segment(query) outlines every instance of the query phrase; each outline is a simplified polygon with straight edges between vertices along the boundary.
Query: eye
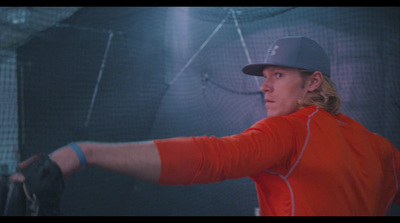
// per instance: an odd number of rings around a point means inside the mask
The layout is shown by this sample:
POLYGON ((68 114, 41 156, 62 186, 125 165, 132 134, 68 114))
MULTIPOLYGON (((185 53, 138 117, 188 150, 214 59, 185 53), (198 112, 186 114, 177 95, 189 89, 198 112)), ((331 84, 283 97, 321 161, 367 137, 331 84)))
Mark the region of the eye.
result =
POLYGON ((276 78, 282 78, 283 76, 283 74, 281 73, 277 73, 275 74, 276 78))

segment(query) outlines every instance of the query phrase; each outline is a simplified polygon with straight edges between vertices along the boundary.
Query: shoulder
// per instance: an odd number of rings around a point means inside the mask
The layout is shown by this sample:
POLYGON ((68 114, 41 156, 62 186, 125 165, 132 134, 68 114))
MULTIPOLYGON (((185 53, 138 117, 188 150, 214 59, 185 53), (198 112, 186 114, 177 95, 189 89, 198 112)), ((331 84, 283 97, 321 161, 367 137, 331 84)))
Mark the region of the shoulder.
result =
POLYGON ((313 105, 312 107, 308 107, 300 110, 299 111, 287 116, 277 116, 265 118, 253 124, 249 130, 270 131, 277 133, 278 132, 290 132, 298 130, 298 128, 303 128, 300 126, 305 126, 310 115, 319 109, 313 105))
POLYGON ((273 129, 277 130, 278 129, 287 129, 291 128, 291 125, 289 119, 285 116, 273 116, 275 117, 271 117, 265 118, 259 121, 252 125, 250 129, 256 129, 260 130, 273 129))

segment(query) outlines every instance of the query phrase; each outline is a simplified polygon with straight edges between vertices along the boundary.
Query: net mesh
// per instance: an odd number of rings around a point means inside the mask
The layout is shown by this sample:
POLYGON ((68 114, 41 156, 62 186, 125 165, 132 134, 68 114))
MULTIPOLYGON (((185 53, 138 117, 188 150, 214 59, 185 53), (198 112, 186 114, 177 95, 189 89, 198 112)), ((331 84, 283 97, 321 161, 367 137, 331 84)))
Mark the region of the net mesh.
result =
MULTIPOLYGON (((262 93, 259 89, 263 78, 246 76, 240 70, 246 64, 263 62, 268 48, 275 39, 288 35, 301 35, 310 37, 320 43, 327 51, 332 65, 332 78, 343 98, 342 112, 359 121, 372 131, 387 137, 396 147, 400 149, 400 100, 399 30, 400 10, 396 7, 365 7, 359 8, 341 7, 118 7, 89 7, 79 9, 73 15, 38 33, 16 49, 8 52, 0 64, 1 116, 1 165, 9 171, 14 169, 18 150, 22 160, 39 152, 50 152, 72 141, 127 142, 182 136, 216 135, 221 136, 239 133, 266 116, 262 93)), ((94 168, 78 171, 66 181, 66 188, 62 203, 62 215, 254 215, 258 204, 254 183, 247 178, 203 185, 183 186, 160 186, 94 168)))

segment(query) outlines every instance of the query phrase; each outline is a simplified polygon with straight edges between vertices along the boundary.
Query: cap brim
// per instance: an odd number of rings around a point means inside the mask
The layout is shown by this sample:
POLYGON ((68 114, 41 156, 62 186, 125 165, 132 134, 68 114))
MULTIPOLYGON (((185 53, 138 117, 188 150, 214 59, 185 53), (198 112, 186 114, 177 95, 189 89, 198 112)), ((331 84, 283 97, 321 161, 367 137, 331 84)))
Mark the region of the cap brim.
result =
POLYGON ((271 66, 279 66, 286 67, 295 68, 297 67, 289 66, 284 64, 274 63, 264 63, 260 64, 252 64, 246 65, 246 66, 242 68, 242 72, 249 75, 258 76, 264 76, 263 74, 263 70, 268 67, 271 66))
MULTIPOLYGON (((278 66, 291 68, 300 69, 310 70, 310 69, 292 66, 282 64, 272 63, 264 63, 260 64, 251 64, 247 65, 242 68, 242 72, 248 75, 257 76, 264 76, 263 74, 263 70, 268 67, 271 66, 278 66)), ((329 73, 327 71, 326 73, 320 72, 329 77, 330 77, 329 73)))
POLYGON ((242 68, 242 72, 248 75, 259 76, 263 76, 263 72, 264 68, 268 66, 270 64, 250 64, 248 65, 247 65, 242 68))

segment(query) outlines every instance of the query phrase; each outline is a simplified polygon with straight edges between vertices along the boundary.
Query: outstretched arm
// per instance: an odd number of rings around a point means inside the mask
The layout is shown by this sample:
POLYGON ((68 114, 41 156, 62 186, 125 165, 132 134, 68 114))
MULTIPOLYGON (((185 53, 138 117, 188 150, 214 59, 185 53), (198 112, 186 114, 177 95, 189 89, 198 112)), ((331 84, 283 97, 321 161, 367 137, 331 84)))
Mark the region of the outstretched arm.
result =
MULTIPOLYGON (((247 130, 240 134, 218 138, 214 136, 184 137, 178 137, 137 143, 109 143, 77 142, 90 166, 95 166, 144 180, 160 184, 175 185, 183 185, 202 184, 243 177, 263 171, 275 164, 291 157, 294 148, 293 132, 288 121, 281 117, 266 119, 257 123, 247 130)), ((50 157, 60 168, 65 177, 69 175, 80 168, 80 160, 73 148, 68 145, 53 152, 50 157)))

